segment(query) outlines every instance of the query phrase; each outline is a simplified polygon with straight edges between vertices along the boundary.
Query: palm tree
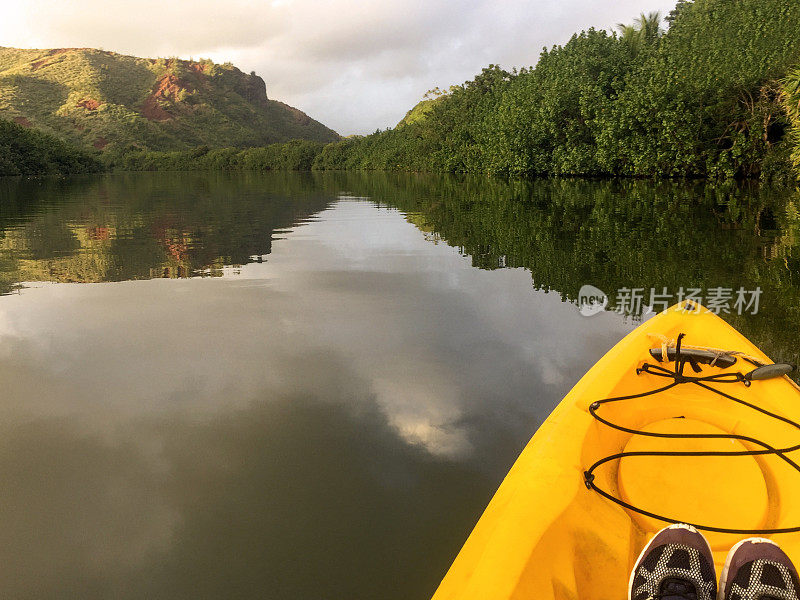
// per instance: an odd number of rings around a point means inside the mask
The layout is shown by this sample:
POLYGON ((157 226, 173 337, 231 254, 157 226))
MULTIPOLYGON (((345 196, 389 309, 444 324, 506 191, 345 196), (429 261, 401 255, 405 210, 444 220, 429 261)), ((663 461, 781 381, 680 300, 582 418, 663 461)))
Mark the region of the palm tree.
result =
POLYGON ((635 19, 633 25, 627 25, 621 23, 617 24, 617 29, 623 42, 629 44, 634 51, 638 53, 644 46, 651 45, 657 41, 663 33, 661 26, 661 16, 658 10, 647 14, 643 13, 635 19))
POLYGON ((657 11, 653 11, 646 15, 643 13, 635 19, 634 23, 640 34, 648 44, 657 40, 663 33, 661 26, 661 14, 657 11))

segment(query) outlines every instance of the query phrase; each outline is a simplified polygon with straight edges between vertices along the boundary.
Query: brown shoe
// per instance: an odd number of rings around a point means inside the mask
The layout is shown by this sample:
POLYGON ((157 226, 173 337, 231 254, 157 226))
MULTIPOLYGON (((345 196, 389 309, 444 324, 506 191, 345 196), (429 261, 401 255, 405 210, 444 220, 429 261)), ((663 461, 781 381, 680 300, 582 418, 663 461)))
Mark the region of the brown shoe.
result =
POLYGON ((736 544, 728 554, 720 581, 719 600, 800 600, 797 594, 800 590, 797 571, 791 561, 778 545, 766 538, 748 538, 736 544))
POLYGON ((693 527, 683 524, 675 524, 659 531, 650 541, 641 553, 632 571, 629 583, 629 600, 715 600, 717 591, 713 557, 711 550, 704 536, 693 527))

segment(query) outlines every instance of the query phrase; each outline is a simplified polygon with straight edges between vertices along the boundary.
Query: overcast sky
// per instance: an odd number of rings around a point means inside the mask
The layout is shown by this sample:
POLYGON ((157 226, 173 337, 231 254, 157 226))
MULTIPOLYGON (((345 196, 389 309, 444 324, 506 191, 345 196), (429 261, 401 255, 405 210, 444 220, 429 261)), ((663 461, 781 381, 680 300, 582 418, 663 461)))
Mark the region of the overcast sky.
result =
POLYGON ((630 22, 641 12, 660 10, 666 16, 675 0, 184 0, 106 0, 101 3, 71 0, 0 0, 0 46, 37 47, 96 47, 144 57, 175 56, 230 61, 246 72, 254 70, 265 79, 269 97, 296 106, 344 135, 394 126, 428 89, 464 82, 492 62, 507 68, 534 65, 542 47, 566 42, 573 32, 590 27, 610 29, 618 22, 630 22))

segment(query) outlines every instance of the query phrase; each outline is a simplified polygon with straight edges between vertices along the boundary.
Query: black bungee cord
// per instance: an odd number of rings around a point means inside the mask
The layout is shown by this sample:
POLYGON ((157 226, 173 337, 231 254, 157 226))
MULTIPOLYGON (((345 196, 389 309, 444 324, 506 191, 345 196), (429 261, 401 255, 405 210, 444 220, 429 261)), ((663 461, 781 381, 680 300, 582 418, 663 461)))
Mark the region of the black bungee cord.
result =
MULTIPOLYGON (((595 482, 595 470, 603 464, 631 457, 688 456, 695 457, 720 456, 747 456, 774 455, 782 459, 800 475, 800 466, 786 454, 800 450, 800 444, 781 448, 776 448, 756 438, 737 434, 663 433, 649 432, 623 426, 600 416, 598 411, 602 405, 641 398, 658 394, 682 384, 691 383, 800 430, 799 423, 712 387, 707 383, 742 383, 748 387, 752 381, 784 374, 793 371, 795 366, 783 364, 759 366, 746 376, 739 372, 727 372, 704 376, 693 376, 684 374, 685 365, 689 363, 697 374, 701 371, 695 358, 681 354, 681 342, 685 334, 681 333, 677 339, 675 353, 675 369, 671 370, 646 362, 636 370, 637 375, 645 373, 672 379, 670 383, 662 387, 636 394, 607 398, 593 402, 589 407, 589 412, 594 419, 608 427, 628 434, 659 438, 686 439, 727 439, 750 443, 761 448, 752 450, 710 451, 624 451, 601 458, 583 472, 584 483, 589 490, 593 490, 607 499, 633 512, 668 523, 687 522, 683 519, 662 515, 643 509, 621 499, 601 488, 595 482)), ((713 532, 746 535, 764 535, 800 532, 800 526, 765 529, 737 529, 698 523, 687 523, 698 529, 713 532)))

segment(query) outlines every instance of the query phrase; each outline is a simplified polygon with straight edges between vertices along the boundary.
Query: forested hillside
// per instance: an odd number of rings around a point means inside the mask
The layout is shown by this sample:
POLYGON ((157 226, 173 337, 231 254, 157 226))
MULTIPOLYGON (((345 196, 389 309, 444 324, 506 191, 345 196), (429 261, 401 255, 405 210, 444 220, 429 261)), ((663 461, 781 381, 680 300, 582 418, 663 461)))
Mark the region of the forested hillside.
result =
POLYGON ((299 138, 327 142, 340 139, 336 133, 297 109, 268 98, 264 81, 254 73, 245 74, 229 63, 219 65, 208 60, 146 59, 94 49, 26 50, 0 47, 0 116, 24 126, 40 129, 80 146, 119 153, 132 147, 159 150, 187 149, 202 145, 214 147, 238 147, 257 146, 299 138))

